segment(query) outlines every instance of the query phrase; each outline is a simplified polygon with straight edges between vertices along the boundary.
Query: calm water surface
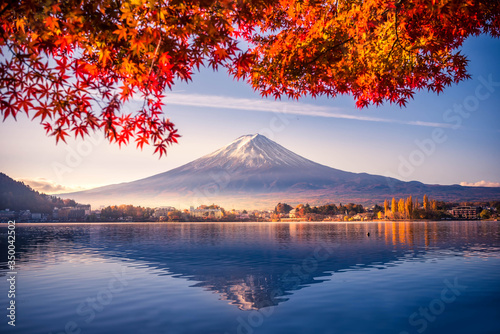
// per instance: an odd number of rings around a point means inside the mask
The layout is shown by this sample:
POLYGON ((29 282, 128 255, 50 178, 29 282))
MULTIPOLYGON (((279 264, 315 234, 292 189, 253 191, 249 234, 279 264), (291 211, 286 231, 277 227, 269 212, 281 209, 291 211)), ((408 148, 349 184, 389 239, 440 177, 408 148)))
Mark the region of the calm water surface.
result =
POLYGON ((0 333, 145 333, 149 334, 162 333, 385 333, 500 333, 500 222, 466 222, 315 223, 290 223, 70 224, 18 224, 16 228, 17 271, 16 312, 16 328, 7 325, 7 226, 0 226, 0 307, 0 333))

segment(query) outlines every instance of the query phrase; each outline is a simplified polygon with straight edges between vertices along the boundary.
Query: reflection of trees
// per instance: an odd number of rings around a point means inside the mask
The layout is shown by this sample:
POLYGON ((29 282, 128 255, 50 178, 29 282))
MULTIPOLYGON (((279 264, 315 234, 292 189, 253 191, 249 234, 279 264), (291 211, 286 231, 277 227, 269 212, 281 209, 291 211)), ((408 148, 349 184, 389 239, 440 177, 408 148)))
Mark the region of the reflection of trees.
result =
MULTIPOLYGON (((489 244, 498 245, 499 226, 491 222, 387 222, 383 223, 357 223, 313 224, 309 223, 273 224, 266 223, 248 224, 243 223, 227 224, 126 224, 40 225, 18 226, 17 231, 18 258, 25 262, 35 257, 45 263, 57 263, 60 256, 85 252, 96 253, 100 256, 131 260, 195 282, 194 286, 219 293, 222 299, 227 300, 243 309, 257 309, 277 304, 287 300, 294 291, 323 281, 336 272, 350 269, 357 270, 368 267, 382 269, 405 257, 422 258, 441 256, 450 256, 449 250, 456 252, 478 251, 477 245, 489 244), (310 262, 307 271, 304 260, 312 258, 318 245, 327 245, 333 249, 329 256, 310 262)), ((479 251, 488 251, 479 247, 479 251)))

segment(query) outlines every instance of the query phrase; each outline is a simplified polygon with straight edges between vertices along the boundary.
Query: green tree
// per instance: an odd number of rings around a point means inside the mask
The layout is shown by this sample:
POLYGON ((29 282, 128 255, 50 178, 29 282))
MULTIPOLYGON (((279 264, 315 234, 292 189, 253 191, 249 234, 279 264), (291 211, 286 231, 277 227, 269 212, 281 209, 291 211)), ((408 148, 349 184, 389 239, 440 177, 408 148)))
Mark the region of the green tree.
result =
POLYGON ((278 203, 275 208, 275 213, 280 214, 288 214, 293 208, 289 205, 285 203, 278 203))
POLYGON ((491 218, 491 212, 489 210, 485 209, 481 211, 480 216, 481 219, 487 219, 491 218))

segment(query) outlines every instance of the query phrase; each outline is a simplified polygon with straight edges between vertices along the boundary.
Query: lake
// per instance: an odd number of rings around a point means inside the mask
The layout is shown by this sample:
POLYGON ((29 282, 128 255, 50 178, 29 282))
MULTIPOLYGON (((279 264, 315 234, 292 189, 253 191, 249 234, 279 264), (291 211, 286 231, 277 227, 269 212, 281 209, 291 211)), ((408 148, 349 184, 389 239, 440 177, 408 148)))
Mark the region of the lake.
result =
POLYGON ((219 333, 223 334, 256 333, 382 333, 386 334, 433 333, 500 333, 500 222, 446 221, 442 222, 292 223, 202 223, 16 224, 16 327, 7 325, 9 279, 7 263, 7 224, 1 224, 0 257, 1 333, 135 333, 219 333))

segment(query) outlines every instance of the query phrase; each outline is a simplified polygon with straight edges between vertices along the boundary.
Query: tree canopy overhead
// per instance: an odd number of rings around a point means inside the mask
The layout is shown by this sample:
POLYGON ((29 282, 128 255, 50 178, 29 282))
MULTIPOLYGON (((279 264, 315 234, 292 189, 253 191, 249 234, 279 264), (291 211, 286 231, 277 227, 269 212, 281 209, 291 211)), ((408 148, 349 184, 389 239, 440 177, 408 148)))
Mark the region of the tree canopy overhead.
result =
POLYGON ((117 0, 67 0, 62 2, 50 0, 8 0, 0 4, 0 109, 4 119, 14 117, 21 111, 40 121, 47 133, 62 141, 71 134, 85 138, 91 130, 101 129, 109 140, 122 145, 133 139, 139 148, 148 143, 155 146, 155 153, 165 154, 167 147, 179 138, 173 123, 163 117, 164 97, 176 80, 190 81, 195 70, 203 66, 217 69, 224 66, 234 78, 245 80, 264 96, 298 98, 305 95, 334 97, 340 94, 352 94, 358 107, 387 102, 403 105, 421 88, 440 93, 445 87, 469 77, 466 70, 467 58, 459 52, 465 38, 485 33, 495 37, 500 36, 500 0, 345 0, 333 1, 201 0, 197 1, 117 0), (139 99, 145 102, 133 112, 123 112, 123 105, 132 99, 139 99))

